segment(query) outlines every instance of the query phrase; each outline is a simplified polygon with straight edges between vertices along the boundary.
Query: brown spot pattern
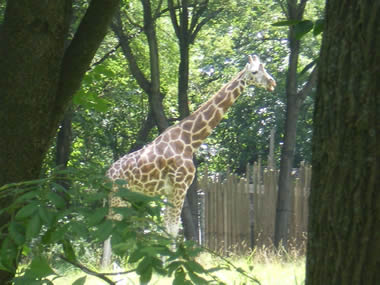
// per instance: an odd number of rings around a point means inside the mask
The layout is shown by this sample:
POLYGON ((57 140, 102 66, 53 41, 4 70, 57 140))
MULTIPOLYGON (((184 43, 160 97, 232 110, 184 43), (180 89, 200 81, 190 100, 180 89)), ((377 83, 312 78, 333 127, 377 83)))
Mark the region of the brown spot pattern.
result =
POLYGON ((207 124, 203 119, 201 115, 199 115, 196 120, 193 127, 192 131, 193 133, 196 132, 201 129, 205 127, 207 124))
POLYGON ((210 122, 209 120, 209 125, 212 129, 219 123, 222 118, 222 117, 219 111, 216 111, 214 117, 210 122))

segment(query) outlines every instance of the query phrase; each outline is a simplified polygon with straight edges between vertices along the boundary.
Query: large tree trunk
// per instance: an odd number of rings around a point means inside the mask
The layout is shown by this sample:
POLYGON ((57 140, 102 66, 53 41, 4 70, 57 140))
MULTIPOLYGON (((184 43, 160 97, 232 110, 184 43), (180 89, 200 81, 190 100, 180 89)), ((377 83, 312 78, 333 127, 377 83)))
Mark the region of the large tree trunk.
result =
POLYGON ((380 123, 380 2, 359 0, 339 1, 327 1, 325 25, 320 60, 320 69, 314 117, 313 155, 312 160, 313 167, 312 186, 310 201, 309 235, 307 255, 306 285, 330 284, 361 284, 372 285, 379 284, 380 276, 380 195, 379 171, 380 151, 379 145, 380 123))
MULTIPOLYGON (((118 4, 118 0, 108 1, 92 1, 69 47, 65 51, 64 46, 67 35, 72 5, 71 1, 62 0, 52 1, 23 1, 8 1, 3 22, 0 31, 0 134, 0 186, 8 183, 24 181, 38 178, 44 156, 55 134, 67 106, 75 92, 79 88, 81 80, 105 34, 113 13, 118 4)), ((0 270, 0 279, 5 285, 12 277, 16 269, 18 260, 14 256, 12 272, 0 270)), ((0 240, 1 244, 7 235, 6 226, 10 218, 6 213, 1 213, 0 218, 0 226, 3 230, 0 240)), ((12 202, 7 195, 7 199, 0 200, 0 208, 7 206, 12 202)))

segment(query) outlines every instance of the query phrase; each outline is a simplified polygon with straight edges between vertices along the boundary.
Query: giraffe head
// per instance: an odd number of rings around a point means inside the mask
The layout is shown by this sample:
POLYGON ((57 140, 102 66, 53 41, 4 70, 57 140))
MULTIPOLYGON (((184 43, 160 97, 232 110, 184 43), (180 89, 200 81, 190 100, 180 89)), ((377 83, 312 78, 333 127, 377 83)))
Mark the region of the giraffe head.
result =
POLYGON ((263 63, 260 62, 259 58, 255 55, 253 56, 249 56, 249 61, 246 66, 245 69, 245 78, 247 85, 252 85, 264 88, 268 90, 269 91, 273 91, 276 85, 276 83, 272 76, 269 75, 265 69, 263 63))

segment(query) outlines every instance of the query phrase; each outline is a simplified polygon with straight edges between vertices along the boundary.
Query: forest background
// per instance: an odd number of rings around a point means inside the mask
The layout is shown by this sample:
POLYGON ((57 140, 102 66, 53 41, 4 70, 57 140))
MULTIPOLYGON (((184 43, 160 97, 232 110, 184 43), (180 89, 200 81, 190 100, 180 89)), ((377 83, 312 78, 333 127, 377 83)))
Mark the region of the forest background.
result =
MULTIPOLYGON (((130 1, 122 3, 107 34, 83 80, 81 88, 73 98, 73 104, 62 122, 56 143, 51 146, 44 167, 47 171, 58 166, 69 166, 79 169, 91 167, 102 173, 119 157, 144 145, 169 126, 190 114, 245 66, 249 54, 258 54, 278 83, 274 93, 252 88, 246 91, 211 135, 202 145, 196 156, 199 174, 206 165, 209 171, 222 174, 231 171, 241 175, 245 173, 247 164, 263 158, 265 165, 269 154, 271 133, 274 140, 274 146, 271 163, 281 168, 280 177, 281 208, 290 209, 290 171, 302 161, 310 162, 313 106, 313 95, 310 88, 303 94, 298 94, 309 84, 315 87, 315 75, 312 81, 311 72, 315 66, 320 46, 320 29, 313 33, 308 33, 322 18, 324 1, 302 2, 294 7, 288 6, 281 1, 249 1, 199 2, 183 1, 179 9, 173 1, 130 1), (285 19, 299 24, 278 26, 271 25, 285 19), (285 142, 286 146, 281 154, 285 142)), ((187 238, 197 239, 197 204, 196 191, 199 187, 196 179, 189 191, 182 216, 187 238)), ((286 239, 288 218, 280 209, 277 220, 276 244, 286 239)), ((86 6, 80 5, 74 11, 74 19, 80 19, 86 6)), ((75 20, 72 29, 75 31, 75 20)))
MULTIPOLYGON (((110 29, 95 56, 83 80, 80 90, 74 95, 72 103, 60 125, 58 134, 45 157, 40 175, 41 179, 47 177, 58 167, 88 170, 93 174, 103 175, 111 163, 122 155, 148 142, 164 129, 187 115, 214 93, 245 65, 249 54, 257 54, 266 63, 266 67, 276 79, 278 87, 273 94, 251 88, 241 97, 212 135, 202 146, 197 158, 201 170, 206 164, 210 171, 223 172, 228 169, 239 174, 243 174, 247 163, 255 161, 261 156, 265 159, 269 152, 269 139, 271 131, 275 129, 275 160, 278 164, 284 139, 289 78, 288 73, 291 64, 289 46, 290 35, 299 42, 302 36, 302 43, 298 51, 296 65, 296 79, 292 84, 301 91, 307 85, 312 65, 318 57, 320 37, 316 34, 308 33, 322 16, 323 6, 322 1, 309 2, 305 10, 305 0, 297 7, 285 6, 283 1, 247 1, 199 2, 183 1, 180 8, 172 1, 151 1, 122 1, 110 29), (292 19, 296 16, 292 25, 289 21, 284 27, 271 25, 285 19, 292 19), (309 20, 300 23, 302 17, 309 20)), ((294 166, 298 165, 302 160, 311 161, 311 121, 313 110, 313 96, 306 96, 300 109, 295 151, 294 166)), ((73 6, 66 47, 70 43, 89 5, 87 1, 76 1, 73 6)), ((0 3, 0 21, 4 20, 5 3, 0 3)))
MULTIPOLYGON (((285 87, 288 64, 288 27, 276 27, 271 25, 285 18, 281 5, 275 1, 259 1, 255 4, 248 1, 226 1, 226 3, 209 3, 204 7, 199 7, 198 31, 189 46, 188 110, 193 111, 245 66, 248 54, 257 54, 266 63, 266 67, 277 81, 277 87, 274 93, 256 89, 250 89, 238 100, 222 122, 202 146, 197 156, 201 167, 207 164, 209 170, 222 173, 228 169, 239 174, 244 173, 247 164, 258 160, 260 155, 265 161, 269 153, 269 141, 271 129, 276 129, 275 144, 275 161, 279 165, 280 153, 284 135, 284 125, 286 110, 286 100, 285 87)), ((64 133, 72 140, 68 165, 79 168, 95 164, 100 173, 104 173, 111 163, 124 154, 152 140, 158 133, 158 125, 150 125, 150 132, 146 132, 150 103, 143 80, 150 82, 157 74, 151 75, 151 58, 156 55, 159 62, 159 89, 166 117, 170 124, 177 122, 182 117, 179 110, 178 87, 181 73, 179 73, 180 55, 178 39, 169 16, 169 11, 162 6, 154 24, 157 41, 157 51, 150 53, 147 37, 143 30, 145 23, 143 17, 143 7, 139 1, 123 3, 119 15, 119 21, 115 21, 97 53, 91 68, 86 74, 81 89, 74 97, 72 110, 65 118, 72 120, 72 131, 64 133)), ((311 158, 311 124, 313 109, 313 97, 309 96, 302 107, 298 127, 294 167, 304 160, 309 162, 311 158)), ((308 73, 303 70, 319 56, 320 40, 310 33, 303 39, 298 68, 298 83, 300 87, 307 81, 308 73)), ((306 7, 305 18, 313 20, 321 19, 323 10, 323 1, 313 1, 306 7)), ((62 147, 53 144, 45 161, 46 170, 61 164, 55 159, 56 149, 62 147)), ((151 9, 155 10, 160 1, 152 1, 151 9)), ((82 10, 78 7, 76 18, 80 19, 82 10)))

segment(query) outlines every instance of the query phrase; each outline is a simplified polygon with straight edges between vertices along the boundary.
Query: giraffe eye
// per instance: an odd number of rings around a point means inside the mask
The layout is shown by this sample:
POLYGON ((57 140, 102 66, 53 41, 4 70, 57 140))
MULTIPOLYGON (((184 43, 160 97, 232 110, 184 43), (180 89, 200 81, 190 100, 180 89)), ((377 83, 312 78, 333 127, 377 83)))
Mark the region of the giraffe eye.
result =
POLYGON ((259 72, 257 71, 252 71, 252 74, 257 74, 259 72))

